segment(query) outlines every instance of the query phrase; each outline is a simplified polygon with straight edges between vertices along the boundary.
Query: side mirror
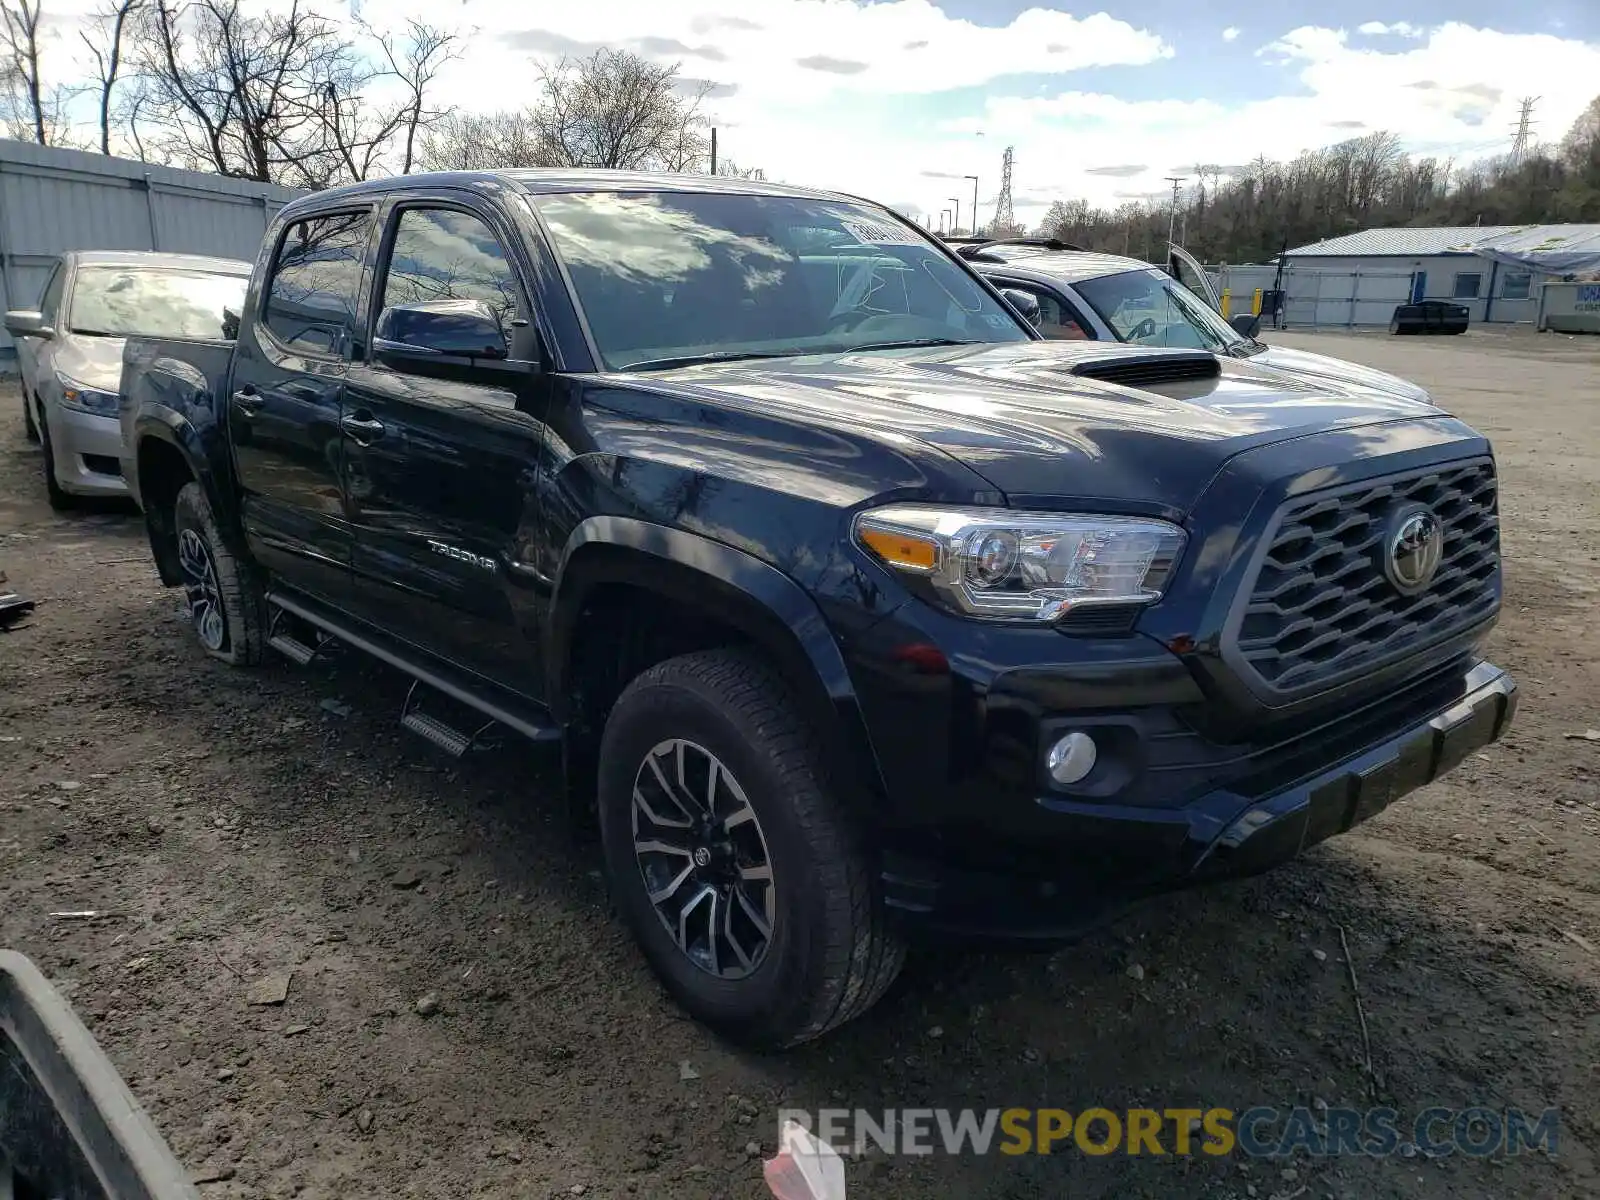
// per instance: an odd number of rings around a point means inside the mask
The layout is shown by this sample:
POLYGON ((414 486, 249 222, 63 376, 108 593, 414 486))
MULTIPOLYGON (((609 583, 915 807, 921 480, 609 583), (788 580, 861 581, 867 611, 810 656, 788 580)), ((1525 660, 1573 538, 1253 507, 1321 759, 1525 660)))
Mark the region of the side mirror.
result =
POLYGON ((1258 335, 1262 321, 1260 314, 1240 313, 1231 317, 1229 323, 1234 330, 1244 337, 1254 339, 1258 335))
POLYGON ((45 320, 41 312, 36 310, 12 310, 5 313, 5 329, 14 338, 33 337, 48 339, 53 337, 55 331, 45 320))
POLYGON ((66 1002, 28 959, 9 951, 0 951, 0 1193, 8 1197, 71 1196, 102 1200, 199 1200, 198 1192, 107 1057, 66 1002))
POLYGON ((413 362, 439 357, 502 360, 508 358, 506 335, 495 313, 480 299, 452 299, 393 306, 385 309, 379 317, 373 340, 373 356, 381 361, 413 362))
POLYGON ((1001 290, 1002 297, 1035 329, 1040 329, 1042 322, 1042 313, 1037 297, 1031 293, 1018 289, 1006 288, 1001 290))

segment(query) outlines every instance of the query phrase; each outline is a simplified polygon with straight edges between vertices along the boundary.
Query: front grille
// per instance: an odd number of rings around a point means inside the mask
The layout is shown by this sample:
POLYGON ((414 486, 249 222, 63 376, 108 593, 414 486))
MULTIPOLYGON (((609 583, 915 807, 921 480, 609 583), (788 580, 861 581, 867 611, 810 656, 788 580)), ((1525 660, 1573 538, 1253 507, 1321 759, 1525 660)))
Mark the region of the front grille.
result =
POLYGON ((1437 643, 1488 618, 1497 607, 1499 554, 1495 469, 1490 459, 1468 461, 1293 499, 1279 510, 1233 645, 1246 664, 1273 690, 1292 692, 1323 684, 1437 643), (1443 525, 1443 553, 1432 582, 1418 595, 1405 595, 1384 572, 1385 534, 1395 510, 1418 502, 1430 508, 1443 525))

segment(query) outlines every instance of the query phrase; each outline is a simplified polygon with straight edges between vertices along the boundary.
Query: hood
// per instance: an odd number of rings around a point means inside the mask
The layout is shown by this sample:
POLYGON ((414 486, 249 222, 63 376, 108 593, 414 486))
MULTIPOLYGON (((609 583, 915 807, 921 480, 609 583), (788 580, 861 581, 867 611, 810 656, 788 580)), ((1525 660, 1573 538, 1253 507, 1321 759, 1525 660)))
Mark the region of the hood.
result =
POLYGON ((1251 356, 1247 361, 1297 377, 1321 383, 1326 382, 1348 389, 1362 389, 1381 392, 1431 404, 1431 399, 1426 390, 1401 378, 1379 370, 1312 352, 1280 346, 1269 346, 1266 350, 1251 356))
POLYGON ((1135 389, 1074 374, 1074 370, 1126 360, 1195 359, 1195 353, 1080 342, 1027 342, 713 363, 632 376, 637 385, 708 403, 761 407, 774 417, 805 420, 882 438, 915 439, 955 457, 1016 503, 1035 501, 1137 512, 1186 513, 1226 460, 1247 449, 1316 432, 1442 415, 1429 406, 1364 387, 1340 387, 1335 380, 1308 382, 1243 361, 1221 358, 1219 375, 1135 389))
POLYGON ((120 388, 124 339, 116 337, 104 337, 70 333, 59 336, 52 364, 58 374, 94 390, 116 394, 120 388))

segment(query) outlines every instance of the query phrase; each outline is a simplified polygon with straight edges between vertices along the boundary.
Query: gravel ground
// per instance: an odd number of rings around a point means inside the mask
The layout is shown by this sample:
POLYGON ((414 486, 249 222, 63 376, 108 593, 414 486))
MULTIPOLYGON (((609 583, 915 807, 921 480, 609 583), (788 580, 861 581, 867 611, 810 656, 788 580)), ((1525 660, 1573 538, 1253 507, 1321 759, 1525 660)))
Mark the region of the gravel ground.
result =
POLYGON ((1598 1194, 1600 1119, 1600 744, 1569 736, 1600 726, 1600 674, 1591 625, 1600 588, 1600 432, 1594 419, 1600 342, 1477 333, 1452 340, 1277 335, 1281 340, 1404 372, 1494 437, 1502 463, 1508 602, 1492 651, 1522 682, 1523 706, 1512 734, 1440 783, 1267 878, 1156 903, 1055 955, 919 956, 895 991, 866 1018, 797 1053, 767 1058, 730 1049, 679 1015, 607 913, 594 845, 568 831, 553 795, 554 764, 517 745, 451 764, 397 727, 401 679, 365 662, 233 672, 202 657, 180 620, 178 595, 159 588, 136 515, 113 506, 57 517, 45 506, 37 449, 24 443, 14 389, 0 390, 0 566, 40 607, 26 627, 0 637, 0 944, 28 953, 67 994, 211 1200, 227 1197, 554 1196, 756 1197, 779 1106, 1229 1106, 1369 1103, 1363 1044, 1339 932, 1346 931, 1370 1031, 1377 1099, 1409 1115, 1427 1107, 1561 1108, 1560 1153, 1505 1160, 1394 1158, 1241 1163, 1235 1159, 870 1157, 848 1167, 852 1197, 1560 1197, 1598 1194), (251 1004, 258 980, 289 972, 285 1003, 251 1004), (51 919, 53 910, 102 909, 99 921, 51 919))

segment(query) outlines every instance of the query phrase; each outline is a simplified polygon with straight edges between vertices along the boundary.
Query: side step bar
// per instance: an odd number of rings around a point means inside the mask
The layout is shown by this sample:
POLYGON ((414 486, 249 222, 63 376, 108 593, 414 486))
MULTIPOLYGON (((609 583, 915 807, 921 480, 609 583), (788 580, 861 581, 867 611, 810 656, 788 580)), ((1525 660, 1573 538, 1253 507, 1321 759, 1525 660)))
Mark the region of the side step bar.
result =
MULTIPOLYGON (((266 597, 268 604, 307 623, 324 636, 356 648, 404 672, 415 680, 400 723, 447 752, 458 755, 483 738, 488 726, 468 735, 423 712, 414 702, 418 684, 432 689, 535 742, 560 741, 561 731, 545 709, 500 691, 487 692, 485 686, 443 664, 423 665, 374 632, 360 631, 323 611, 314 601, 272 590, 266 597)), ((268 642, 297 662, 309 661, 320 651, 289 635, 276 633, 268 642), (277 643, 280 636, 292 643, 294 649, 310 653, 304 661, 277 643)))

